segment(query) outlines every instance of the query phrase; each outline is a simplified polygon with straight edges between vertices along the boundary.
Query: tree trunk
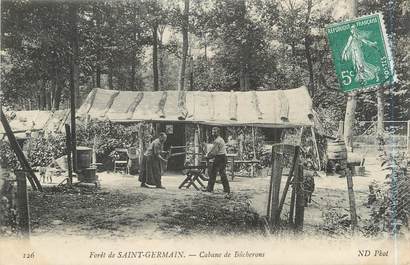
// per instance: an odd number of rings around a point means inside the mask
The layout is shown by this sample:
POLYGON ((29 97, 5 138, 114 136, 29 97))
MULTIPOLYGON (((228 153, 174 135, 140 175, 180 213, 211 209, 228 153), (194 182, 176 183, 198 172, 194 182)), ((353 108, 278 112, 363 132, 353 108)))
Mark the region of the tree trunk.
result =
POLYGON ((353 92, 348 95, 345 117, 344 126, 344 138, 348 151, 352 152, 353 150, 353 125, 355 118, 356 104, 357 106, 356 94, 357 93, 353 92))
POLYGON ((309 22, 311 13, 312 5, 312 0, 308 0, 307 3, 307 13, 305 23, 305 39, 304 37, 305 53, 308 67, 309 75, 309 89, 311 97, 313 97, 315 88, 314 83, 314 79, 313 64, 311 56, 310 46, 311 42, 310 29, 309 22))
POLYGON ((108 71, 108 85, 110 90, 113 90, 113 62, 111 61, 109 62, 108 71))
POLYGON ((194 57, 190 56, 189 67, 189 76, 190 86, 190 90, 193 91, 194 89, 194 78, 193 67, 194 69, 193 64, 193 58, 194 57))
POLYGON ((135 80, 136 62, 136 52, 134 49, 131 53, 131 71, 130 76, 129 89, 132 91, 136 90, 135 89, 135 80))
MULTIPOLYGON (((357 104, 356 94, 355 92, 351 92, 348 96, 344 122, 345 122, 344 127, 344 137, 346 145, 348 149, 348 150, 353 151, 353 124, 355 117, 356 106, 357 104)), ((357 16, 357 0, 351 0, 351 17, 353 18, 357 16)))
POLYGON ((39 83, 40 85, 40 92, 41 90, 40 94, 41 96, 40 98, 41 110, 46 110, 47 106, 47 93, 45 87, 44 81, 40 81, 39 83))
MULTIPOLYGON (((240 50, 241 55, 240 70, 240 89, 241 91, 245 91, 249 90, 250 85, 249 74, 249 64, 251 55, 250 54, 250 48, 249 48, 247 43, 245 43, 245 44, 241 46, 241 52, 240 50)), ((238 4, 241 5, 242 11, 241 9, 242 18, 241 18, 244 22, 246 19, 246 0, 241 0, 238 4)))
POLYGON ((178 90, 184 90, 185 79, 186 69, 186 65, 188 50, 188 28, 189 18, 188 14, 189 10, 189 0, 184 0, 184 11, 183 15, 182 34, 183 40, 182 51, 181 68, 180 66, 179 83, 178 90))
MULTIPOLYGON (((98 41, 97 45, 96 58, 96 87, 101 88, 101 44, 100 46, 101 41, 99 37, 97 40, 98 41)), ((97 32, 100 33, 101 28, 101 24, 102 16, 101 12, 99 12, 97 8, 95 9, 96 15, 96 20, 97 32)))
POLYGON ((78 28, 77 30, 78 24, 78 5, 73 3, 70 7, 71 26, 72 26, 71 30, 72 44, 71 49, 72 47, 71 70, 71 79, 72 77, 71 83, 71 87, 75 92, 75 107, 79 107, 81 105, 81 101, 79 85, 79 43, 78 28))
POLYGON ((165 84, 164 79, 165 72, 164 57, 163 40, 163 36, 165 29, 165 25, 162 25, 158 27, 159 39, 159 81, 160 89, 164 89, 165 84))
POLYGON ((80 97, 75 94, 79 92, 79 78, 78 55, 78 33, 77 29, 78 23, 78 4, 74 2, 70 4, 69 12, 71 21, 71 47, 72 51, 71 66, 70 102, 71 134, 71 141, 73 164, 73 169, 76 173, 77 167, 77 163, 76 140, 76 108, 81 103, 76 100, 80 97))
POLYGON ((47 99, 46 97, 47 105, 46 103, 47 107, 47 110, 51 110, 52 106, 52 89, 51 87, 46 90, 46 95, 47 99))
POLYGON ((208 48, 207 37, 206 33, 204 33, 204 53, 205 61, 208 62, 208 58, 207 51, 208 48))
POLYGON ((158 25, 156 22, 153 26, 152 30, 153 46, 153 65, 152 63, 153 71, 153 87, 154 91, 158 91, 159 90, 158 77, 158 35, 157 33, 158 29, 158 25))
POLYGON ((56 88, 54 100, 54 106, 53 106, 55 110, 59 110, 61 100, 61 96, 64 83, 60 76, 57 75, 56 78, 56 88))

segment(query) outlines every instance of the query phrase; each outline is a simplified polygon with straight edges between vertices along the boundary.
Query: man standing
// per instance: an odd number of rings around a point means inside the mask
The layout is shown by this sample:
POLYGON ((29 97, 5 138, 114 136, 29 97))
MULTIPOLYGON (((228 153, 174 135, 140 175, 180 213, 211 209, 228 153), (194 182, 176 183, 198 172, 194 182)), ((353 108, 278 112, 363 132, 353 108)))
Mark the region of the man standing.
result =
POLYGON ((212 167, 210 173, 208 184, 206 191, 211 192, 213 191, 217 173, 219 172, 223 186, 224 192, 230 194, 230 189, 228 179, 226 173, 226 165, 227 161, 226 152, 226 145, 224 139, 220 135, 220 130, 217 126, 212 129, 212 135, 215 139, 213 143, 212 149, 210 151, 207 155, 207 158, 214 158, 213 166, 212 167))
POLYGON ((163 132, 161 132, 158 138, 153 141, 148 147, 148 148, 144 154, 142 162, 139 180, 141 183, 141 187, 150 188, 146 185, 155 185, 156 188, 165 189, 162 185, 161 180, 161 161, 168 161, 160 155, 163 149, 163 145, 167 139, 167 135, 163 132))

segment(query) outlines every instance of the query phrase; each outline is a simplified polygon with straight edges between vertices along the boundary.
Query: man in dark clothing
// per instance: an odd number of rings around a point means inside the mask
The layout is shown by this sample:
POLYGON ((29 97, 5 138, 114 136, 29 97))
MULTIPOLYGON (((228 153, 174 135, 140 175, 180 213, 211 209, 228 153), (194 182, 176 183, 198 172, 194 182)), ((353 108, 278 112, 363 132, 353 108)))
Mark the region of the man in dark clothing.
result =
POLYGON ((161 171, 162 173, 161 165, 162 165, 161 161, 165 161, 167 160, 160 155, 163 149, 163 145, 167 139, 167 135, 162 132, 159 137, 152 142, 144 154, 142 162, 139 180, 141 183, 141 187, 148 188, 147 184, 154 185, 158 188, 164 189, 161 182, 161 171))
POLYGON ((206 191, 211 192, 213 191, 217 173, 219 172, 223 186, 224 192, 230 194, 230 189, 228 179, 226 173, 226 165, 227 161, 226 152, 226 146, 225 142, 221 136, 220 137, 220 132, 219 128, 215 127, 212 130, 212 134, 215 139, 211 151, 207 154, 207 158, 214 158, 213 165, 210 172, 209 177, 208 185, 206 191))

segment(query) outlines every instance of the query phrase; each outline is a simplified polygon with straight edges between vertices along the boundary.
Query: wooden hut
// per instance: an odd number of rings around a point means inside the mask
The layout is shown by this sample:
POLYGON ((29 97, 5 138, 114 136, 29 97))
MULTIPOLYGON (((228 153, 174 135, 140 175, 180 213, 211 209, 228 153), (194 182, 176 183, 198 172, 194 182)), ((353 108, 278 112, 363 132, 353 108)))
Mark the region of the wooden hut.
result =
MULTIPOLYGON (((77 116, 100 120, 108 120, 119 123, 133 123, 145 121, 154 124, 157 131, 165 131, 168 135, 167 145, 178 146, 186 146, 187 132, 193 129, 195 135, 193 143, 203 142, 205 136, 203 129, 212 126, 228 127, 233 126, 249 126, 262 128, 268 137, 277 138, 283 128, 291 128, 310 127, 314 125, 315 116, 312 107, 312 101, 306 87, 302 86, 298 88, 285 90, 252 91, 240 92, 176 91, 127 91, 107 90, 96 88, 91 91, 77 113, 77 116)), ((169 164, 179 168, 184 163, 185 157, 180 156, 169 164)))

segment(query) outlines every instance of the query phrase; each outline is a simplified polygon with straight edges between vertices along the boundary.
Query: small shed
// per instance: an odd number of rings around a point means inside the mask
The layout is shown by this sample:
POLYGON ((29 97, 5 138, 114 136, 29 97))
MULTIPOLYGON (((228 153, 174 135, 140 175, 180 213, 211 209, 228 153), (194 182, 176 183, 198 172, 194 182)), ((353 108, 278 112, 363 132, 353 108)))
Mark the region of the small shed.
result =
MULTIPOLYGON (((69 110, 44 111, 36 110, 32 110, 28 111, 18 111, 5 113, 8 118, 10 126, 17 138, 24 137, 26 131, 31 131, 35 133, 39 131, 47 132, 60 132, 64 131, 64 125, 67 120, 69 116, 69 110)), ((0 134, 5 134, 4 128, 0 124, 0 134)))

